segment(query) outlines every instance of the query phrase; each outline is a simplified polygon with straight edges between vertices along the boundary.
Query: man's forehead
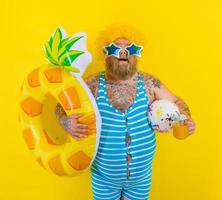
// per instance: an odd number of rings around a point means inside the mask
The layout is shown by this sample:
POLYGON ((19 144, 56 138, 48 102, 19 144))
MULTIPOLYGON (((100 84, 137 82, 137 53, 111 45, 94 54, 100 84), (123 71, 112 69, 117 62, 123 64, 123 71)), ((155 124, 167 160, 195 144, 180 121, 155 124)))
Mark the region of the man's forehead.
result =
POLYGON ((115 39, 113 42, 118 45, 130 45, 132 42, 128 40, 129 39, 122 37, 118 37, 120 38, 115 39))

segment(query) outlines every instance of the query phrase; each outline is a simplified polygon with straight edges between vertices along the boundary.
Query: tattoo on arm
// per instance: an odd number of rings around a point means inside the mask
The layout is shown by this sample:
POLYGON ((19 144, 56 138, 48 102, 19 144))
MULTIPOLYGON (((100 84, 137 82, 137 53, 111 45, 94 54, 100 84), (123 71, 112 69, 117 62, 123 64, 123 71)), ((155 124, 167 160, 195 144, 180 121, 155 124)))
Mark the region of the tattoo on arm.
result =
POLYGON ((72 132, 71 120, 73 120, 69 117, 63 117, 65 118, 61 118, 60 123, 65 130, 70 133, 72 132))
POLYGON ((85 80, 85 81, 92 93, 95 98, 96 98, 97 94, 97 91, 99 82, 98 77, 99 79, 99 75, 95 75, 97 76, 94 76, 85 80))
POLYGON ((155 88, 156 87, 160 88, 161 84, 162 83, 158 80, 160 79, 154 78, 151 79, 152 83, 152 86, 155 88))
POLYGON ((186 115, 190 117, 191 117, 191 114, 189 108, 185 102, 180 99, 177 99, 174 103, 178 106, 181 113, 186 115))
POLYGON ((147 91, 148 92, 150 96, 154 96, 154 89, 156 88, 160 88, 162 84, 161 84, 160 80, 151 75, 146 73, 142 73, 144 83, 145 83, 147 91))
POLYGON ((60 120, 60 119, 67 116, 64 110, 60 104, 58 103, 55 108, 55 113, 57 120, 61 121, 60 120))
POLYGON ((68 118, 64 110, 60 104, 58 103, 55 108, 55 113, 56 117, 60 124, 67 132, 71 133, 71 120, 72 120, 69 116, 68 118))
POLYGON ((153 76, 149 74, 145 73, 143 73, 143 79, 146 85, 150 85, 151 87, 156 88, 156 87, 160 88, 161 84, 160 80, 153 76))

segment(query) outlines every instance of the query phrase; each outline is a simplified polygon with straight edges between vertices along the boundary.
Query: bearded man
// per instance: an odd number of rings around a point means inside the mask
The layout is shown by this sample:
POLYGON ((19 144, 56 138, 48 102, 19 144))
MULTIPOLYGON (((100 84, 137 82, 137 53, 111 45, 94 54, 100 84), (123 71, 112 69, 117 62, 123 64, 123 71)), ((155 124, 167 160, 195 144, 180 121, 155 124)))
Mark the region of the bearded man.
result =
MULTIPOLYGON (((149 106, 154 100, 167 99, 173 102, 178 106, 181 113, 187 116, 186 122, 189 128, 189 133, 192 134, 195 129, 195 124, 190 115, 189 109, 183 100, 172 93, 155 77, 147 73, 140 72, 137 67, 137 56, 141 56, 142 46, 138 45, 133 41, 121 35, 103 48, 106 55, 105 62, 105 70, 87 79, 86 82, 96 100, 102 120, 101 135, 97 154, 91 168, 92 187, 94 200, 147 200, 149 196, 152 176, 152 162, 154 157, 156 146, 156 141, 154 131, 147 117, 148 113, 147 111, 149 106)), ((78 140, 85 137, 87 133, 87 125, 78 123, 78 119, 82 114, 77 114, 67 118, 61 106, 57 106, 56 111, 57 116, 61 124, 72 136, 78 140)))

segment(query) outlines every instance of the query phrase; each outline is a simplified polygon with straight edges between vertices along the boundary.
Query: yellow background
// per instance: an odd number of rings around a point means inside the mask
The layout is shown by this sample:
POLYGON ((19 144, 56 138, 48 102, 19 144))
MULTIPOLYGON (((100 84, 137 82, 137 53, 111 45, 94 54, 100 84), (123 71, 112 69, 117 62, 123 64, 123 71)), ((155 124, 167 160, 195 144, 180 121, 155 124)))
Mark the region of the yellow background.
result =
MULTIPOLYGON (((32 69, 46 62, 43 51, 43 45, 57 26, 61 26, 70 34, 82 31, 87 31, 89 48, 92 52, 96 49, 94 42, 99 30, 112 23, 121 21, 139 27, 146 35, 148 43, 139 68, 156 76, 173 92, 185 100, 191 109, 193 117, 197 125, 197 129, 194 135, 184 140, 177 140, 170 134, 157 134, 157 150, 153 166, 153 176, 150 200, 222 200, 222 194, 222 168, 221 143, 222 137, 221 126, 221 97, 222 81, 221 77, 222 57, 222 3, 218 0, 192 0, 180 1, 176 0, 136 1, 122 0, 100 1, 96 0, 92 1, 53 1, 39 0, 35 2, 20 0, 22 1, 1 1, 1 94, 1 129, 0 150, 1 154, 0 161, 0 199, 5 200, 19 199, 26 200, 75 200, 88 200, 92 199, 90 176, 87 172, 77 177, 71 178, 61 178, 47 172, 40 167, 27 149, 21 133, 18 117, 19 90, 22 81, 32 69)), ((87 71, 86 76, 103 68, 101 64, 97 63, 95 58, 94 62, 87 71)))

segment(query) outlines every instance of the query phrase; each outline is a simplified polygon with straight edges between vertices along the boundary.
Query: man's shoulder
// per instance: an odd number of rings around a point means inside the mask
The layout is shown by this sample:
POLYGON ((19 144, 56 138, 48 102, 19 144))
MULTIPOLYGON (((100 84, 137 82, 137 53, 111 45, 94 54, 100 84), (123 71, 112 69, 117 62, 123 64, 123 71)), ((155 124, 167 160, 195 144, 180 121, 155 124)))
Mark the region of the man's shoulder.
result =
POLYGON ((95 98, 97 97, 97 96, 99 81, 100 72, 98 72, 93 74, 89 76, 88 76, 85 78, 84 79, 85 82, 91 91, 95 98))
POLYGON ((158 78, 155 77, 155 76, 149 73, 142 71, 140 71, 141 76, 144 81, 151 81, 158 78))
POLYGON ((161 83, 159 79, 155 76, 152 74, 146 72, 140 71, 140 73, 145 84, 145 86, 150 87, 154 87, 154 88, 156 87, 160 87, 161 83))
POLYGON ((91 83, 99 82, 99 80, 100 72, 97 72, 95 73, 85 77, 84 80, 87 84, 88 85, 93 84, 91 83))

